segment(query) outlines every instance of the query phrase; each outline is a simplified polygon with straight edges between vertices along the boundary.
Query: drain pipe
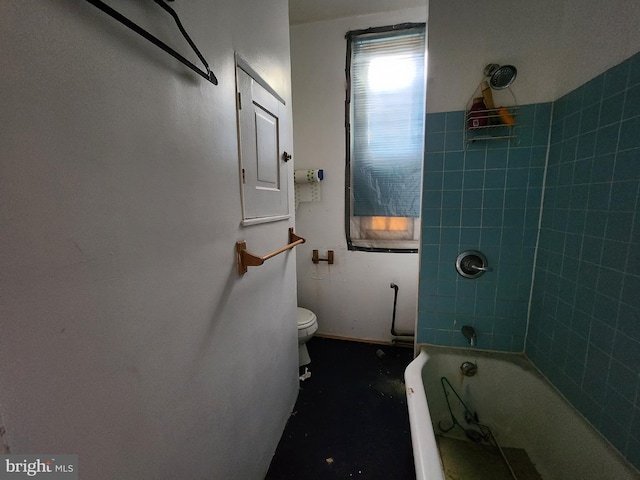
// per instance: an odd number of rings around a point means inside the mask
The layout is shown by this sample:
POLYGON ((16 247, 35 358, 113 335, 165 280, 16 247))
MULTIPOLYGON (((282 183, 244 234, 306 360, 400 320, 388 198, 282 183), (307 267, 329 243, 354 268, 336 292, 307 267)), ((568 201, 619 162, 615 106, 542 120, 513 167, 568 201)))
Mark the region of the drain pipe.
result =
POLYGON ((394 289, 394 298, 392 320, 391 329, 391 333, 393 336, 392 343, 397 344, 407 345, 414 346, 414 334, 407 332, 400 333, 395 330, 396 311, 397 305, 397 300, 399 288, 393 281, 390 285, 390 288, 394 289))

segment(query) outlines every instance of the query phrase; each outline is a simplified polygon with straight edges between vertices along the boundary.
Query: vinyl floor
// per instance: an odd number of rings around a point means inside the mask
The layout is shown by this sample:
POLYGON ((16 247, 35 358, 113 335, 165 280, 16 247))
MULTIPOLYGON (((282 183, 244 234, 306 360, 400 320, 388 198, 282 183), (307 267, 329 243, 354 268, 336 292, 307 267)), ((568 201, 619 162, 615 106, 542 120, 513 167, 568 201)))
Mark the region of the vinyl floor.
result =
POLYGON ((412 348, 371 344, 315 337, 307 344, 312 362, 308 367, 311 377, 300 382, 299 395, 266 476, 267 480, 348 479, 414 480, 415 476, 403 374, 406 367, 414 357, 412 348))

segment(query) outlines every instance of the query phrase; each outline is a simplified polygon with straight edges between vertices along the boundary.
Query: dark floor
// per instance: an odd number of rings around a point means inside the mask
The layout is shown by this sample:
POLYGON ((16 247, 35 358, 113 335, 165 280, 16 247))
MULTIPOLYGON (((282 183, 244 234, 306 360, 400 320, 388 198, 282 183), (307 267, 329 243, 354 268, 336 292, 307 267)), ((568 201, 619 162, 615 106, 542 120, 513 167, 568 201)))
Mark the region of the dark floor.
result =
POLYGON ((347 479, 352 478, 394 480, 415 479, 408 415, 403 377, 405 367, 413 359, 413 349, 404 347, 379 345, 315 337, 307 344, 312 362, 308 367, 312 377, 300 382, 299 396, 266 476, 267 480, 294 479, 347 479))

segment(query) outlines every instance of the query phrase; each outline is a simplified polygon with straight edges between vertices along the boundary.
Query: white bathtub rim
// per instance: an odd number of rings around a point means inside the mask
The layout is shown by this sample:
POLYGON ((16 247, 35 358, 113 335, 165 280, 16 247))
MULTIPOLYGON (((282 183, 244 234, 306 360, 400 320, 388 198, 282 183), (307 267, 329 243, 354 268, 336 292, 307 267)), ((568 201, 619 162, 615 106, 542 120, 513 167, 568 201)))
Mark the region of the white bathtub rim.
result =
POLYGON ((422 379, 422 369, 428 360, 429 356, 425 349, 421 347, 419 355, 405 368, 405 383, 414 461, 417 479, 440 480, 445 480, 443 469, 432 425, 425 391, 422 379))

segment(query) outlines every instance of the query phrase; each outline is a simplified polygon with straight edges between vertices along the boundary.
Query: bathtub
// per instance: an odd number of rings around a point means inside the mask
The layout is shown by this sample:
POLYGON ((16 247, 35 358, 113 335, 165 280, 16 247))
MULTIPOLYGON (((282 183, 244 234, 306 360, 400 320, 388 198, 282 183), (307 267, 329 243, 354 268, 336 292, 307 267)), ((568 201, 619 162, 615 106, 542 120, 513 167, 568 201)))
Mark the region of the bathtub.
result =
MULTIPOLYGON (((406 367, 405 380, 413 451, 417 479, 445 480, 435 435, 440 434, 439 422, 446 428, 451 425, 451 416, 440 378, 445 376, 468 407, 477 412, 481 423, 489 426, 499 445, 524 449, 543 480, 567 479, 594 480, 610 479, 623 480, 640 479, 640 473, 592 427, 556 390, 522 354, 487 352, 469 349, 431 346, 422 346, 419 355, 406 367), (462 375, 460 367, 465 360, 477 364, 477 374, 471 377, 462 375)), ((460 423, 464 423, 464 415, 452 405, 452 411, 460 423)))

